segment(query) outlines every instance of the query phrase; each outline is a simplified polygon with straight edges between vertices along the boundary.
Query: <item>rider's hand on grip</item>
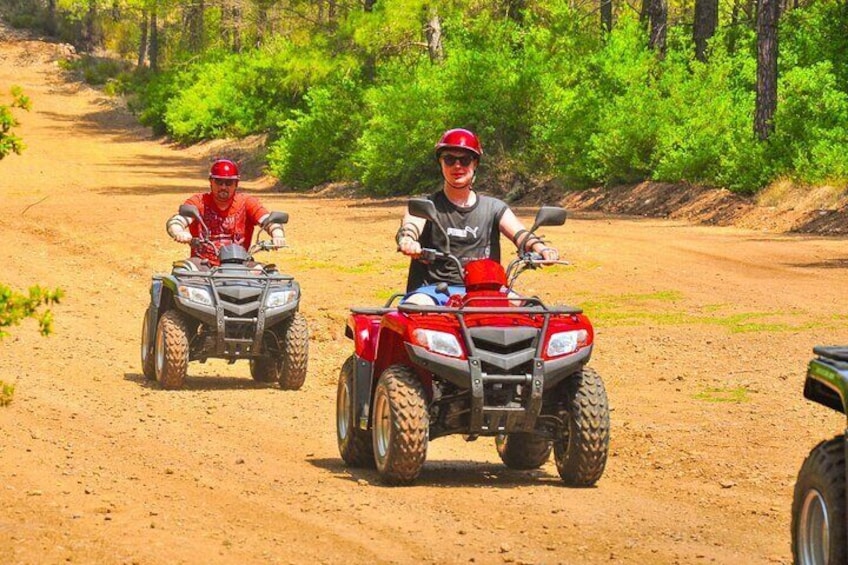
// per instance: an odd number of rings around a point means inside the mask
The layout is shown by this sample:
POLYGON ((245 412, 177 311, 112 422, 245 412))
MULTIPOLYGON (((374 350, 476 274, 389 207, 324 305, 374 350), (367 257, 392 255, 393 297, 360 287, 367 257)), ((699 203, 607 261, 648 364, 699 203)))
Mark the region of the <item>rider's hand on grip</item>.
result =
POLYGON ((177 231, 173 236, 174 240, 180 243, 191 243, 193 240, 191 233, 187 231, 177 231))
POLYGON ((398 246, 398 250, 405 255, 410 256, 417 259, 422 252, 422 249, 420 243, 412 238, 407 236, 400 239, 398 246))
POLYGON ((437 252, 433 249, 425 248, 421 250, 418 256, 418 260, 424 263, 429 263, 435 260, 437 256, 437 252))

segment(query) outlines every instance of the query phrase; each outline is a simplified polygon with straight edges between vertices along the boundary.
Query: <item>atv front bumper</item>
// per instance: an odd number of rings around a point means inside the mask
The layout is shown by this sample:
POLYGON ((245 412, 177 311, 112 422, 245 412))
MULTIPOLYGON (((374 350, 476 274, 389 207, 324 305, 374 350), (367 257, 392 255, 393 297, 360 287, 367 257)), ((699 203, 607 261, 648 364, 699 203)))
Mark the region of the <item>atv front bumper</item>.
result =
POLYGON ((543 393, 554 388, 565 378, 577 372, 589 362, 592 346, 586 347, 572 354, 550 360, 535 358, 532 362, 532 373, 516 374, 490 374, 483 372, 481 359, 473 356, 464 360, 433 353, 420 346, 406 343, 407 352, 411 361, 434 376, 448 381, 460 388, 471 390, 471 405, 469 433, 474 434, 534 430, 542 405, 543 393), (530 389, 522 406, 493 406, 486 403, 486 390, 492 385, 510 386, 521 385, 530 389))

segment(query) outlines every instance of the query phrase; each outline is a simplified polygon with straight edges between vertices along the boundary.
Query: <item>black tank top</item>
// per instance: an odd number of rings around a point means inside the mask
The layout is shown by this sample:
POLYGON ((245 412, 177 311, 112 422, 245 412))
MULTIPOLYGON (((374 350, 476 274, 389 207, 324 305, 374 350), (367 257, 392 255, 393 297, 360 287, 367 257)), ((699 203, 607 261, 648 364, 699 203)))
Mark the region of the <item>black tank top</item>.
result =
MULTIPOLYGON (((476 202, 470 207, 459 207, 450 202, 442 190, 427 197, 435 204, 438 220, 445 229, 450 240, 450 252, 461 259, 463 264, 475 259, 490 258, 500 263, 500 238, 499 223, 508 206, 501 200, 478 193, 476 202)), ((444 282, 461 285, 464 281, 453 262, 440 260, 427 265, 412 259, 407 284, 407 293, 422 286, 444 282)), ((432 248, 443 252, 447 251, 446 241, 440 230, 427 221, 419 239, 422 248, 432 248)))

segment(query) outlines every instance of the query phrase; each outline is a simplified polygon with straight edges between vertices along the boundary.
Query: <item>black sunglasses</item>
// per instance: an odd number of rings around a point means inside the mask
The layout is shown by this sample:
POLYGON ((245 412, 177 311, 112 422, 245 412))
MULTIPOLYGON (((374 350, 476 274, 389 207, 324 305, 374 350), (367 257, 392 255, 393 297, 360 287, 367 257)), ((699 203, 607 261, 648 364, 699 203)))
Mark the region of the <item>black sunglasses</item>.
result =
POLYGON ((237 181, 234 179, 226 179, 214 178, 213 180, 218 184, 224 185, 227 186, 231 186, 235 185, 237 181))
POLYGON ((457 161, 464 167, 468 167, 475 158, 473 155, 467 154, 461 156, 457 156, 449 154, 444 154, 441 158, 446 166, 453 166, 457 161))

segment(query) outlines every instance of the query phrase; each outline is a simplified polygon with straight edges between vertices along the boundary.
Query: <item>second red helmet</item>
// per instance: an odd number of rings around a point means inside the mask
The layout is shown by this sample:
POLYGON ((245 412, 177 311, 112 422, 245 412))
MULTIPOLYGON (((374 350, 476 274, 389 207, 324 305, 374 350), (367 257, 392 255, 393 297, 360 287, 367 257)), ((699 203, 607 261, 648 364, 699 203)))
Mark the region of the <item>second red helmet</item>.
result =
POLYGON ((232 161, 228 159, 218 159, 211 165, 209 177, 219 179, 228 179, 239 180, 239 173, 238 166, 232 161))
POLYGON ((436 156, 438 157, 443 150, 448 149, 458 149, 470 151, 476 155, 478 159, 482 156, 483 152, 479 139, 476 134, 469 130, 461 128, 446 130, 435 147, 436 156))

